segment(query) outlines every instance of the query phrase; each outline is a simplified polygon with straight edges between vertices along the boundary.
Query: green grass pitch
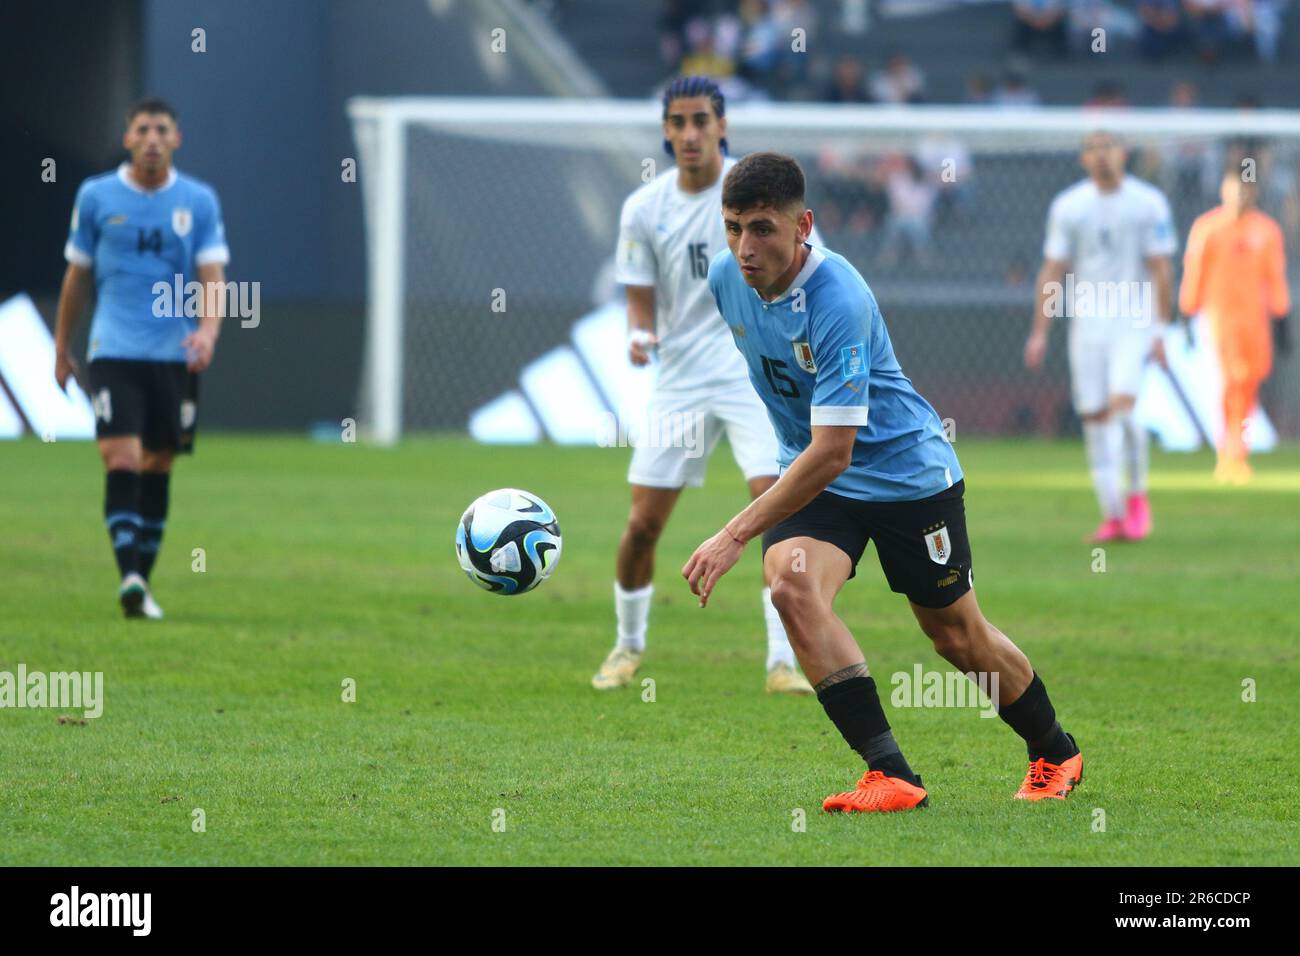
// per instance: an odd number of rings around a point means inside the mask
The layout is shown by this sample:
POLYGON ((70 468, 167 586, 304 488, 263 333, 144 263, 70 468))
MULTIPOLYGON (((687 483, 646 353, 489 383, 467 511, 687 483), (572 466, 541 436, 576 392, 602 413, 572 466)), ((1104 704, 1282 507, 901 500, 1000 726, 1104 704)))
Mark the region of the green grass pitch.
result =
MULTIPOLYGON (((1086 756, 1086 779, 1066 803, 1026 804, 1009 799, 1026 769, 1022 745, 1002 722, 962 709, 886 708, 901 746, 932 792, 929 810, 877 817, 822 814, 821 798, 853 784, 862 769, 813 699, 773 699, 762 693, 764 645, 756 543, 700 611, 678 573, 693 548, 745 502, 739 475, 725 448, 712 460, 707 488, 685 494, 661 544, 645 667, 656 691, 594 692, 587 680, 613 640, 612 565, 627 506, 626 449, 486 448, 462 439, 415 439, 396 449, 207 434, 179 469, 154 593, 169 615, 164 623, 122 621, 101 513, 102 476, 91 444, 24 441, 0 446, 0 670, 104 672, 104 716, 80 724, 56 710, 0 709, 0 864, 403 864, 1294 865, 1300 862, 1295 755, 1300 713, 1297 506, 1300 502, 1300 448, 1260 457, 1253 487, 1216 489, 1209 455, 1153 457, 1154 538, 1144 544, 1107 547, 1103 573, 1082 538, 1096 518, 1079 445, 960 440, 979 597, 986 614, 1030 655, 1086 756), (534 593, 505 600, 474 588, 457 568, 452 541, 456 517, 477 494, 506 485, 541 494, 558 513, 565 545, 556 576, 534 593), (342 700, 344 679, 356 681, 356 702, 342 700), (1258 699, 1241 699, 1249 677, 1258 699), (201 547, 207 570, 191 570, 201 547)), ((915 626, 904 599, 888 591, 871 549, 837 604, 884 688, 895 671, 947 669, 915 626)))

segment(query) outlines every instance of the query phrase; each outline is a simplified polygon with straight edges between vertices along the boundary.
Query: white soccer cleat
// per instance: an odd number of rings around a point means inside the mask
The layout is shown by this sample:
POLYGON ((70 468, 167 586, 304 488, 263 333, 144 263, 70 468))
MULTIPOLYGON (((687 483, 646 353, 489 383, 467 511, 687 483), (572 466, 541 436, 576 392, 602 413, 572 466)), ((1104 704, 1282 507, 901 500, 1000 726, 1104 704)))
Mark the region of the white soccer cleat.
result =
POLYGON ((814 689, 803 675, 790 665, 785 663, 778 663, 768 672, 766 682, 766 691, 770 694, 808 695, 814 693, 814 689))
POLYGON ((146 590, 142 608, 144 617, 151 620, 162 620, 164 617, 164 612, 154 599, 150 591, 146 590))
POLYGON ((145 616, 144 605, 148 592, 147 584, 141 575, 133 572, 126 575, 122 580, 119 590, 119 602, 123 610, 124 616, 128 618, 137 618, 145 616))
POLYGON ((615 647, 602 664, 600 670, 593 677, 591 683, 594 688, 600 690, 614 689, 628 686, 640 665, 642 654, 629 648, 615 647))

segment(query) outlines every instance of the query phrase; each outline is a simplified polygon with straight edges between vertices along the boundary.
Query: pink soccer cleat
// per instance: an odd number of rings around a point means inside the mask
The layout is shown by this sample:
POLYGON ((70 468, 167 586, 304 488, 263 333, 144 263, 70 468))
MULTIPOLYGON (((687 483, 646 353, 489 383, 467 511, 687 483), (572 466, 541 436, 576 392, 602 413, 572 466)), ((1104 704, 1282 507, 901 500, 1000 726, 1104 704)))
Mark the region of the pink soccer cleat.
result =
POLYGON ((1124 520, 1117 518, 1111 518, 1105 520, 1092 535, 1088 540, 1091 543, 1103 543, 1125 539, 1125 529, 1124 520))
POLYGON ((1152 530, 1152 520, 1149 502, 1146 493, 1136 493, 1128 496, 1127 503, 1126 516, 1124 520, 1124 536, 1131 540, 1140 540, 1146 538, 1152 530))

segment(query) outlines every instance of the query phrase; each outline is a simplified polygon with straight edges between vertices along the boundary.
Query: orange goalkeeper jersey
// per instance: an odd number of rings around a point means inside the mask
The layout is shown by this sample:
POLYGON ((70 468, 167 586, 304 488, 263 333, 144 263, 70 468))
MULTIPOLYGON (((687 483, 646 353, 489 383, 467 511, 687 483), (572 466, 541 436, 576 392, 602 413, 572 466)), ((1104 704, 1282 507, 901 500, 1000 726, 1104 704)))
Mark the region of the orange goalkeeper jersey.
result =
POLYGON ((1271 318, 1290 312, 1282 231, 1276 222, 1265 213, 1252 209, 1235 218, 1220 205, 1199 217, 1192 226, 1187 243, 1179 302, 1181 311, 1188 316, 1204 311, 1209 320, 1227 380, 1264 379, 1272 368, 1271 318))

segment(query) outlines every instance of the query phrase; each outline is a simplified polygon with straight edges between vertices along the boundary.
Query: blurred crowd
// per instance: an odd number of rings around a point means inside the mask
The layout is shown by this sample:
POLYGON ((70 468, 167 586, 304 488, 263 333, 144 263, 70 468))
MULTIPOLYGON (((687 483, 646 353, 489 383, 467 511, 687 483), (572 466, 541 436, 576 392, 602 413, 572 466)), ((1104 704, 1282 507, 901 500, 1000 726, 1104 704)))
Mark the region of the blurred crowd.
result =
MULTIPOLYGON (((879 234, 880 265, 891 267, 909 260, 922 267, 929 263, 934 236, 942 230, 971 222, 982 179, 968 147, 955 133, 937 132, 923 135, 909 152, 883 148, 867 143, 852 147, 839 143, 819 148, 816 165, 822 199, 818 220, 824 231, 843 239, 879 234)), ((1165 140, 1157 147, 1136 147, 1131 154, 1131 172, 1181 200, 1185 210, 1200 211, 1216 203, 1223 170, 1250 156, 1256 163, 1261 205, 1275 212, 1288 236, 1300 235, 1300 186, 1294 161, 1278 161, 1269 142, 1250 139, 1222 140, 1202 136, 1165 140)), ((1169 91, 1168 106, 1190 110, 1198 105, 1200 95, 1194 83, 1180 79, 1169 91)), ((1101 83, 1088 103, 1096 107, 1124 105, 1123 91, 1113 84, 1101 83)), ((1012 263, 1006 276, 1009 285, 1026 285, 1032 278, 1028 262, 1012 263)), ((1261 105, 1256 96, 1244 95, 1237 99, 1236 110, 1255 110, 1261 105)), ((984 92, 983 81, 974 85, 984 92)))
POLYGON ((1134 12, 1097 0, 1014 0, 1012 46, 1023 52, 1041 51, 1047 55, 1062 57, 1090 50, 1093 30, 1099 26, 1125 37, 1135 37, 1141 56, 1154 60, 1190 53, 1210 64, 1225 56, 1251 57, 1267 63, 1276 62, 1285 0, 1137 0, 1134 12))
MULTIPOLYGON (((878 5, 906 6, 907 0, 663 0, 659 24, 659 52, 667 74, 706 74, 720 80, 731 98, 792 99, 858 103, 918 103, 928 100, 924 71, 901 52, 889 53, 871 66, 851 51, 835 55, 819 52, 828 46, 844 48, 843 38, 869 34, 878 5)), ((1066 60, 1096 53, 1098 27, 1105 32, 1106 53, 1155 61, 1216 63, 1224 60, 1277 62, 1286 0, 1128 0, 1128 7, 1111 0, 1011 0, 1006 53, 1016 65, 996 83, 975 76, 967 99, 1009 106, 1035 105, 1039 98, 1029 84, 1027 64, 1037 60, 1066 60)))
MULTIPOLYGON (((717 80, 730 100, 796 99, 837 103, 900 105, 930 102, 924 69, 900 50, 885 53, 871 69, 860 55, 843 51, 828 61, 813 52, 818 30, 844 31, 846 22, 866 35, 874 8, 868 0, 665 0, 660 25, 660 53, 670 74, 708 74, 717 80), (820 22, 833 11, 835 23, 820 22)), ((974 71, 965 78, 962 102, 1004 109, 1033 108, 1042 101, 1031 80, 1040 58, 1065 59, 1087 52, 1099 24, 1110 42, 1121 37, 1129 42, 1129 57, 1185 63, 1189 68, 1227 58, 1276 59, 1284 0, 1142 0, 1125 9, 1103 0, 1014 0, 1005 53, 996 69, 974 71)), ((951 133, 924 136, 909 152, 838 143, 819 148, 816 163, 822 194, 819 225, 842 239, 875 236, 882 265, 929 262, 935 237, 943 228, 969 221, 981 181, 967 145, 951 133)), ((1274 207, 1290 236, 1300 229, 1300 188, 1290 164, 1273 164, 1266 144, 1215 143, 1203 138, 1169 143, 1158 150, 1137 150, 1132 157, 1133 172, 1201 209, 1215 203, 1223 166, 1234 150, 1260 157, 1261 203, 1274 207)), ((1097 109, 1130 106, 1124 86, 1114 80, 1100 79, 1080 91, 1080 104, 1097 109)), ((1193 110, 1201 105, 1200 89, 1191 79, 1179 79, 1170 86, 1165 106, 1193 110)), ((1018 263, 1009 268, 1006 282, 1015 285, 1031 282, 1030 263, 1018 263)), ((1242 93, 1234 104, 1241 110, 1260 108, 1257 96, 1242 93)))

